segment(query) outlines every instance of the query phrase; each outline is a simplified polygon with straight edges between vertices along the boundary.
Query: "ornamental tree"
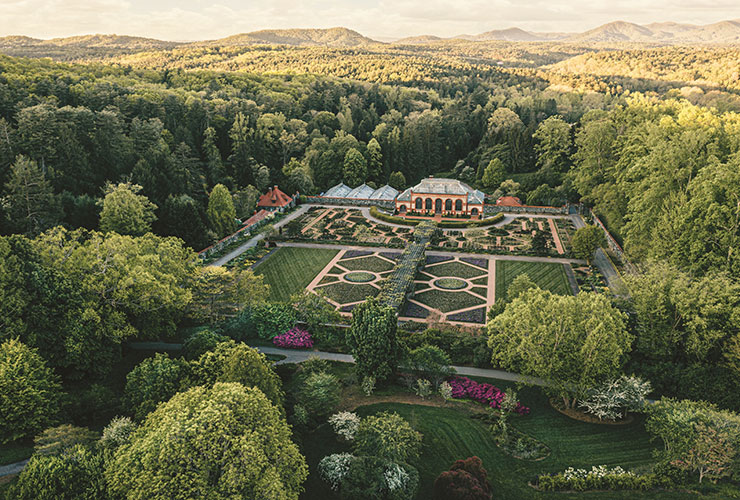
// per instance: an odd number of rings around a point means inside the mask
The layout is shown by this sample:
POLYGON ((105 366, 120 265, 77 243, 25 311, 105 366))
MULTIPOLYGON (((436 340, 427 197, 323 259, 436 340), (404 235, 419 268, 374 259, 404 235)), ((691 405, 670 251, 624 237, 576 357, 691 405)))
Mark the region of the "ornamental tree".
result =
POLYGON ((502 162, 499 158, 494 158, 489 163, 484 170, 482 178, 482 183, 486 188, 491 189, 498 188, 503 181, 506 173, 504 164, 502 162))
POLYGON ((435 388, 446 378, 454 373, 449 356, 443 350, 436 346, 425 344, 408 352, 407 357, 407 363, 409 368, 417 372, 430 380, 434 383, 435 388))
POLYGON ((152 222, 156 220, 154 212, 157 208, 146 196, 137 194, 142 190, 142 186, 129 183, 120 183, 116 185, 108 184, 106 188, 106 194, 101 203, 102 207, 100 215, 100 229, 104 232, 114 232, 124 235, 140 236, 150 231, 152 222))
POLYGON ((28 347, 16 339, 10 339, 0 344, 0 443, 5 443, 25 437, 34 435, 54 421, 59 410, 60 388, 58 378, 34 349, 28 347))
POLYGON ((434 482, 434 500, 490 500, 492 495, 490 483, 487 478, 487 471, 483 467, 481 459, 475 456, 462 460, 457 460, 448 471, 442 472, 434 482))
POLYGON ((663 441, 664 448, 660 455, 664 461, 684 470, 697 473, 700 482, 706 477, 715 480, 731 473, 731 465, 740 452, 740 415, 726 410, 720 410, 710 403, 685 400, 679 401, 667 398, 663 398, 647 407, 648 416, 645 426, 648 432, 663 441))
POLYGON ((339 486, 339 497, 346 500, 411 500, 415 498, 419 483, 419 474, 415 468, 405 463, 397 463, 380 457, 366 456, 350 458, 346 472, 342 470, 339 486))
POLYGON ((381 305, 374 297, 354 308, 352 314, 351 328, 347 332, 347 342, 351 349, 356 363, 355 367, 359 377, 371 376, 380 382, 388 380, 397 367, 401 356, 401 351, 397 337, 397 320, 396 315, 392 308, 381 305))
POLYGON ((334 375, 323 372, 314 372, 308 376, 302 386, 298 397, 299 401, 312 417, 317 418, 322 418, 332 413, 340 401, 340 384, 338 379, 334 375))
POLYGON ((239 313, 246 307, 262 303, 269 292, 269 286, 264 283, 262 276, 255 275, 251 269, 234 269, 230 270, 220 266, 206 266, 195 271, 195 286, 193 292, 193 299, 190 305, 190 313, 193 317, 211 324, 221 322, 239 313))
POLYGON ((588 389, 618 376, 625 357, 629 352, 633 338, 625 326, 625 315, 613 306, 607 297, 599 294, 581 293, 577 296, 561 296, 535 288, 526 291, 507 305, 504 311, 489 322, 488 331, 493 363, 522 374, 547 380, 551 391, 563 398, 566 407, 573 407, 578 399, 588 389))
POLYGON ((133 434, 130 443, 118 449, 106 468, 106 476, 112 494, 127 500, 168 500, 174 498, 207 498, 213 500, 228 500, 239 498, 297 500, 308 472, 305 460, 291 439, 291 430, 278 408, 257 388, 249 388, 237 383, 218 383, 211 388, 196 387, 178 394, 155 410, 133 434))
POLYGON ((355 454, 361 455, 382 457, 395 462, 405 462, 417 458, 421 448, 422 434, 414 430, 408 422, 396 413, 383 412, 366 417, 361 421, 355 436, 354 448, 355 454))

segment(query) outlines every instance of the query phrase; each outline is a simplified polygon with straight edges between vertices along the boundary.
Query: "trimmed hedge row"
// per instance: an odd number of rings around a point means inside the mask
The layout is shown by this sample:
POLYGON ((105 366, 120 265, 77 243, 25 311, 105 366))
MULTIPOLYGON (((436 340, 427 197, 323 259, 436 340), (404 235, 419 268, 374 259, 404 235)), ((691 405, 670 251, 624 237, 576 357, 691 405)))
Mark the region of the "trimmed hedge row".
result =
MULTIPOLYGON (((484 219, 463 221, 439 221, 436 226, 443 228, 472 228, 491 225, 503 220, 504 215, 500 213, 492 217, 484 219)), ((411 226, 416 226, 423 222, 423 219, 408 219, 388 214, 382 212, 374 205, 370 210, 370 215, 378 219, 390 223, 411 226)))
POLYGON ((631 474, 608 474, 600 476, 590 475, 584 478, 574 477, 566 478, 563 473, 552 475, 543 475, 538 477, 536 481, 537 488, 544 491, 578 491, 601 490, 637 490, 646 491, 657 487, 668 486, 668 481, 660 478, 654 474, 637 475, 631 474))

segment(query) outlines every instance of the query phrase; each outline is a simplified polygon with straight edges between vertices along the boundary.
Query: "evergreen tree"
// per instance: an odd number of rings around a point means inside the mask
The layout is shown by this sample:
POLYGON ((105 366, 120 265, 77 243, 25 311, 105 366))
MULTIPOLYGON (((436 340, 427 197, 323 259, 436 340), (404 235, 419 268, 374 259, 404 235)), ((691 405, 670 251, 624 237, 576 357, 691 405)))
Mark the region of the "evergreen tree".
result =
POLYGON ((20 154, 11 168, 10 177, 6 186, 6 197, 11 225, 28 235, 34 235, 54 225, 59 215, 56 198, 53 193, 52 186, 47 180, 45 175, 36 162, 20 154))
POLYGON ((353 308, 351 326, 347 334, 347 342, 351 349, 354 357, 358 374, 361 378, 366 376, 373 377, 378 381, 387 381, 398 367, 401 351, 397 336, 397 320, 396 315, 392 308, 380 305, 376 299, 371 299, 353 308))
POLYGON ((344 183, 351 187, 357 187, 366 181, 368 173, 365 159, 357 149, 350 148, 347 152, 344 158, 343 169, 344 183))

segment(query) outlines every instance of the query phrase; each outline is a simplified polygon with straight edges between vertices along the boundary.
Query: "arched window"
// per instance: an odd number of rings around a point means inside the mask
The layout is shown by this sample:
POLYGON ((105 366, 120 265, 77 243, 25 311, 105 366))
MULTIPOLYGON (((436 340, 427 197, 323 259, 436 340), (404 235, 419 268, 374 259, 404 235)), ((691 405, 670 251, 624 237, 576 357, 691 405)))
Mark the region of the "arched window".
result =
POLYGON ((433 203, 431 198, 427 198, 425 201, 425 209, 428 210, 432 210, 433 206, 433 203))
POLYGON ((447 211, 451 211, 452 209, 452 201, 451 199, 447 199, 446 201, 445 199, 445 210, 447 211))
POLYGON ((423 202, 422 198, 417 198, 415 201, 415 207, 417 210, 421 210, 423 207, 423 202))
POLYGON ((462 209, 463 205, 462 200, 459 199, 455 201, 455 210, 458 211, 462 211, 462 209))
POLYGON ((400 208, 400 213, 406 213, 406 205, 401 205, 400 208))
POLYGON ((478 215, 479 212, 477 208, 472 208, 471 213, 471 215, 476 216, 474 215, 478 215))
POLYGON ((441 199, 436 199, 435 202, 435 211, 436 213, 440 213, 442 210, 443 204, 441 199))

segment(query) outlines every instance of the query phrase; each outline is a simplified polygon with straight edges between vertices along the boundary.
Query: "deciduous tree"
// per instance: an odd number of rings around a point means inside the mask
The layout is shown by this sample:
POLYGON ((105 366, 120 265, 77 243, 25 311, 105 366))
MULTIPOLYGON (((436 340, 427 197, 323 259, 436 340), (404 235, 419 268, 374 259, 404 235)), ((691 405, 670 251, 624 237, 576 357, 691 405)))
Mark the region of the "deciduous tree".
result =
POLYGON ((535 288, 524 292, 506 306, 505 310, 489 323, 489 345, 493 351, 493 363, 522 374, 547 380, 556 394, 562 397, 566 406, 572 407, 583 392, 604 380, 616 378, 634 339, 625 326, 625 315, 612 306, 608 298, 602 295, 581 292, 578 296, 560 296, 535 288))
POLYGON ((398 365, 401 353, 396 333, 397 327, 397 319, 394 311, 389 307, 382 306, 377 300, 371 299, 353 309, 351 326, 347 334, 347 342, 351 349, 355 360, 358 377, 372 376, 378 381, 385 381, 392 375, 398 365))
POLYGON ((167 500, 175 497, 220 499, 247 498, 275 498, 297 500, 308 472, 305 460, 291 439, 291 430, 280 412, 259 389, 243 386, 237 383, 219 383, 211 388, 197 387, 176 395, 148 416, 144 424, 135 431, 129 444, 119 448, 106 468, 106 477, 112 493, 128 500, 142 499, 167 500))
POLYGON ((106 194, 102 202, 102 209, 100 215, 100 229, 104 232, 114 232, 124 235, 140 236, 150 231, 152 222, 157 219, 153 212, 158 208, 145 196, 137 194, 142 190, 141 186, 129 183, 120 183, 116 185, 110 184, 106 187, 106 194))
POLYGON ((54 421, 59 410, 60 388, 58 378, 34 349, 28 347, 16 339, 9 339, 0 344, 0 442, 5 443, 25 437, 34 435, 54 421))

